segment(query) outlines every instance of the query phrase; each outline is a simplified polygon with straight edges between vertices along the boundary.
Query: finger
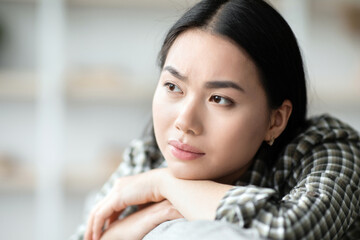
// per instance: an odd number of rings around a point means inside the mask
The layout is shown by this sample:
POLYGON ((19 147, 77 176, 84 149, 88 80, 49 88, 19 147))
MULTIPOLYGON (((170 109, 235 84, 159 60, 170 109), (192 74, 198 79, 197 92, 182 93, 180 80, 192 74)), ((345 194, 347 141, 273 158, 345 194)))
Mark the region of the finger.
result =
POLYGON ((90 213, 87 221, 86 230, 84 236, 84 240, 92 240, 92 229, 94 218, 95 215, 98 210, 102 205, 105 201, 106 203, 107 198, 105 196, 105 198, 99 201, 94 207, 90 213))
POLYGON ((154 204, 153 202, 149 202, 151 203, 147 203, 138 205, 138 210, 141 210, 146 208, 154 204))
POLYGON ((93 217, 96 211, 99 206, 98 204, 97 204, 90 213, 87 221, 85 234, 84 235, 84 240, 92 240, 92 229, 93 221, 93 217))
POLYGON ((92 215, 90 214, 87 222, 86 229, 84 236, 84 240, 91 240, 92 232, 92 215))
POLYGON ((118 211, 120 212, 114 212, 109 218, 109 225, 115 221, 118 220, 119 217, 122 212, 123 211, 118 211))
POLYGON ((89 216, 87 224, 86 231, 84 235, 84 240, 92 240, 92 229, 93 221, 94 217, 93 217, 96 211, 96 210, 95 208, 89 216))
POLYGON ((163 213, 166 220, 172 220, 180 218, 184 218, 182 214, 172 205, 170 201, 166 200, 164 200, 158 204, 158 207, 163 210, 163 213))
POLYGON ((99 239, 101 234, 102 234, 103 227, 105 223, 108 219, 103 217, 99 214, 95 214, 97 215, 95 216, 92 228, 92 240, 97 240, 99 239))
POLYGON ((93 240, 98 240, 101 235, 104 224, 107 219, 115 212, 120 212, 118 211, 123 209, 119 206, 119 201, 116 201, 117 197, 113 197, 103 204, 102 205, 95 214, 94 217, 92 228, 92 236, 93 240))
POLYGON ((167 211, 167 216, 168 220, 167 218, 168 221, 181 218, 185 218, 184 217, 178 210, 173 207, 171 209, 167 211))
POLYGON ((122 212, 122 211, 120 212, 116 212, 111 215, 105 222, 103 229, 102 234, 104 234, 104 232, 108 230, 112 225, 112 224, 118 220, 119 220, 119 217, 122 212))

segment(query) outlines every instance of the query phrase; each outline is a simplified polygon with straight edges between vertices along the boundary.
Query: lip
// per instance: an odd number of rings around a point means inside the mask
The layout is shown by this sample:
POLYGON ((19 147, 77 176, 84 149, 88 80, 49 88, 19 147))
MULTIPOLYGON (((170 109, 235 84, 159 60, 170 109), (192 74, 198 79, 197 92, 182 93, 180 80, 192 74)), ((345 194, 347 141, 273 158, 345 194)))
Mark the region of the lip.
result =
POLYGON ((177 140, 169 140, 168 143, 170 146, 171 152, 175 158, 182 160, 193 160, 201 157, 205 155, 205 153, 198 149, 190 145, 182 143, 181 141, 177 140))

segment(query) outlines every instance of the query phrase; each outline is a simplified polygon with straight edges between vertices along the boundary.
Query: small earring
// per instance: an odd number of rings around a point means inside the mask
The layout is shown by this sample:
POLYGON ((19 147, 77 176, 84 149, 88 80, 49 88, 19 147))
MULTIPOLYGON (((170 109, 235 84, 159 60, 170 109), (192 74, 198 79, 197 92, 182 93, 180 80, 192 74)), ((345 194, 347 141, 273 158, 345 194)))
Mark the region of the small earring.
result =
POLYGON ((268 145, 271 146, 272 146, 275 140, 275 138, 273 135, 269 141, 268 140, 268 145))

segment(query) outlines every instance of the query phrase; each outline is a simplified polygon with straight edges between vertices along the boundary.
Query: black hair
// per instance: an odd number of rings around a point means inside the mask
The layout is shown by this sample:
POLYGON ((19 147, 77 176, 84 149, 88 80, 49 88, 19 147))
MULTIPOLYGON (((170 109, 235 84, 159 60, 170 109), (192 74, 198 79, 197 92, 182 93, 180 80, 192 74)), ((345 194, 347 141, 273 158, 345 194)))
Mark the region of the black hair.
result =
POLYGON ((265 143, 260 147, 273 155, 278 155, 281 150, 305 127, 306 120, 307 104, 306 83, 303 63, 299 47, 295 36, 288 24, 276 10, 263 0, 203 0, 198 3, 187 11, 172 27, 166 36, 159 54, 159 67, 163 68, 169 50, 176 39, 180 34, 187 30, 197 28, 225 37, 233 42, 246 51, 257 67, 260 74, 260 81, 266 93, 269 106, 272 110, 281 106, 284 100, 289 99, 293 106, 292 112, 288 122, 287 126, 281 135, 276 140, 274 145, 270 148, 265 143))

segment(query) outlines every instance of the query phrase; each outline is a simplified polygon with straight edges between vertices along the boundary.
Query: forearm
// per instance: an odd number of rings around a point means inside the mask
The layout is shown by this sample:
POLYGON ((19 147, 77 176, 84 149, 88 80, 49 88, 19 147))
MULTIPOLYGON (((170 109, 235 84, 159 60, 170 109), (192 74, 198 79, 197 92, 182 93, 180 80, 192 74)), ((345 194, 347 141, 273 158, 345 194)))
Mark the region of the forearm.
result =
POLYGON ((103 234, 101 240, 122 239, 134 240, 141 239, 148 233, 157 226, 163 222, 180 218, 184 218, 172 205, 169 201, 165 200, 157 203, 148 204, 143 208, 139 209, 138 211, 123 219, 117 220, 113 223, 110 226, 103 234))
MULTIPOLYGON (((89 217, 87 230, 85 234, 85 239, 93 239, 98 240, 102 232, 102 228, 107 220, 116 212, 120 212, 128 206, 157 202, 167 199, 175 209, 179 212, 181 217, 184 217, 189 220, 206 219, 214 219, 216 210, 220 201, 225 194, 232 186, 228 185, 224 185, 209 181, 194 181, 177 179, 170 173, 168 169, 164 168, 149 171, 141 174, 120 178, 116 180, 110 193, 94 208, 89 217)), ((169 212, 165 212, 165 217, 168 217, 169 212)), ((124 219, 131 219, 131 215, 124 219)))
POLYGON ((168 169, 163 169, 159 185, 159 191, 162 196, 170 201, 177 210, 188 220, 198 220, 202 219, 211 220, 215 219, 216 211, 219 205, 220 201, 226 193, 226 192, 233 187, 230 185, 220 184, 213 181, 201 180, 186 180, 175 178, 168 169))

